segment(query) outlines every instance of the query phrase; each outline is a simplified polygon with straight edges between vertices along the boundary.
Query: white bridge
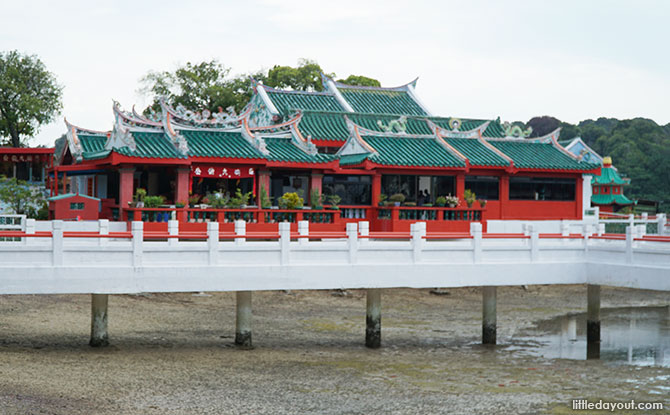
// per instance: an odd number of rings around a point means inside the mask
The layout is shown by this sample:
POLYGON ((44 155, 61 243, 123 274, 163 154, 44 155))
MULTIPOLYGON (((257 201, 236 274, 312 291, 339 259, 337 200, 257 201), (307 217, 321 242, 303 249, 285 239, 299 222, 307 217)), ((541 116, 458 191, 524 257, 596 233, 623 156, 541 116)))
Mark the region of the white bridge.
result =
MULTIPOLYGON (((379 315, 379 289, 399 287, 425 288, 438 287, 484 286, 484 325, 487 326, 487 304, 495 343, 495 286, 545 284, 585 284, 596 287, 601 285, 670 291, 670 236, 646 235, 644 225, 628 226, 625 234, 604 234, 604 225, 585 225, 580 233, 570 233, 567 226, 558 233, 540 233, 531 225, 524 227, 524 233, 512 234, 482 233, 482 225, 474 222, 469 233, 426 234, 424 222, 413 223, 410 234, 371 233, 367 222, 349 223, 345 233, 310 233, 307 222, 298 223, 298 232, 291 232, 291 223, 279 223, 277 233, 247 233, 243 221, 235 222, 235 233, 220 233, 218 223, 207 223, 207 234, 180 232, 177 221, 169 221, 167 233, 144 233, 143 222, 132 222, 131 231, 125 231, 125 224, 110 223, 105 220, 88 224, 95 228, 87 231, 67 231, 63 221, 39 222, 28 220, 23 230, 0 232, 0 264, 0 294, 42 294, 75 293, 101 294, 98 306, 94 295, 93 311, 104 311, 104 339, 106 343, 106 295, 148 292, 238 291, 238 329, 245 326, 245 306, 250 320, 251 290, 283 290, 361 288, 368 289, 368 317, 379 315)), ((599 307, 599 290, 589 297, 599 307)), ((665 228, 664 221, 658 225, 662 232, 665 228)))

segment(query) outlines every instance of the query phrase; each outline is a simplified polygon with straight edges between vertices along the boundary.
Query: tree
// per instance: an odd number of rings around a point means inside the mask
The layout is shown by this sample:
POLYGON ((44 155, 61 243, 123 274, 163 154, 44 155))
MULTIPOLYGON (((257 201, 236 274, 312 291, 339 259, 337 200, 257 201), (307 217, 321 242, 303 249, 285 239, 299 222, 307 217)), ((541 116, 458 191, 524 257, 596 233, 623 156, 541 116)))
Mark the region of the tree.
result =
POLYGON ((62 87, 58 84, 54 75, 49 72, 37 56, 33 55, 23 55, 15 50, 8 52, 0 53, 0 137, 8 138, 9 143, 14 147, 20 147, 23 142, 36 133, 41 125, 53 121, 62 108, 62 87))
MULTIPOLYGON (((268 73, 265 84, 272 87, 281 88, 289 88, 300 91, 322 91, 324 88, 321 79, 321 74, 325 73, 317 62, 306 59, 299 59, 297 67, 283 66, 275 65, 268 73)), ((335 74, 328 74, 329 76, 334 78, 335 74)))
POLYGON ((380 87, 381 83, 378 80, 364 76, 351 75, 345 79, 343 79, 337 81, 349 85, 359 86, 363 86, 380 87))
POLYGON ((531 119, 526 123, 526 127, 532 127, 532 132, 531 137, 540 137, 552 132, 556 129, 560 127, 561 123, 560 120, 550 116, 542 116, 540 117, 535 117, 531 119))
POLYGON ((39 190, 32 188, 24 181, 14 178, 8 179, 2 176, 0 179, 0 200, 9 206, 9 207, 14 214, 24 214, 31 218, 45 219, 48 214, 45 201, 39 190))

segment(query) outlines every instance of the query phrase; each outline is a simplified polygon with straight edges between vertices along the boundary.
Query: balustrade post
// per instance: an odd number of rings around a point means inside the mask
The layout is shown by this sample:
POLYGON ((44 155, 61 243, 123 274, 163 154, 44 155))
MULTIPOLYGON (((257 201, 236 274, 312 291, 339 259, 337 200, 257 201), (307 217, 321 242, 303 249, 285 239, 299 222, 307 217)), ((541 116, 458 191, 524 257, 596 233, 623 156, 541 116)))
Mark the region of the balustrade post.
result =
POLYGON ((53 220, 52 223, 52 258, 54 266, 63 266, 63 227, 64 225, 62 220, 53 220))
POLYGON ((601 236, 606 233, 605 232, 606 225, 603 223, 599 223, 597 226, 597 235, 599 236, 601 236))
POLYGON ((660 235, 664 235, 665 233, 667 221, 667 217, 665 213, 660 213, 658 214, 657 215, 657 234, 660 235))
POLYGON ((522 232, 524 235, 525 236, 530 236, 530 229, 532 229, 532 224, 524 223, 522 223, 522 232))
MULTIPOLYGON (((234 226, 235 234, 238 236, 242 235, 242 236, 246 235, 246 222, 243 220, 236 220, 234 224, 234 226)), ((241 245, 245 243, 246 242, 246 238, 236 238, 235 241, 236 245, 241 245)))
POLYGON ((280 241, 280 265, 288 265, 290 260, 290 251, 291 229, 291 223, 287 222, 280 222, 278 225, 279 229, 280 241))
POLYGON ((360 244, 363 245, 368 243, 369 241, 369 222, 367 221, 360 221, 362 222, 358 222, 359 235, 363 238, 360 238, 360 244))
MULTIPOLYGON (((98 231, 99 235, 109 235, 109 220, 107 219, 99 219, 98 222, 98 231)), ((109 237, 100 237, 99 236, 98 241, 99 246, 107 246, 109 241, 109 237)))
POLYGON ((108 294, 91 294, 91 329, 89 345, 92 347, 103 347, 109 345, 108 334, 108 294))
POLYGON ((348 240, 349 258, 349 262, 352 264, 356 263, 357 258, 358 246, 358 223, 346 223, 346 232, 348 240))
MULTIPOLYGON (((172 220, 168 221, 168 234, 172 236, 175 236, 179 234, 179 221, 175 220, 172 220)), ((178 245, 178 238, 168 238, 168 245, 170 246, 174 246, 178 245)))
POLYGON ((423 247, 424 241, 423 237, 425 236, 426 232, 426 222, 417 222, 410 225, 410 231, 412 240, 413 256, 413 260, 416 264, 421 261, 421 255, 423 247))
POLYGON ((632 226, 628 226, 627 228, 626 226, 626 237, 625 241, 626 245, 626 263, 632 263, 633 261, 633 248, 634 234, 634 230, 632 226))
POLYGON ((309 221, 302 220, 304 221, 298 221, 298 231, 299 235, 303 236, 305 236, 298 239, 300 244, 302 245, 306 244, 309 240, 307 236, 309 235, 309 221))
POLYGON ((628 217, 629 226, 633 227, 634 225, 635 215, 631 213, 628 217))
POLYGON ((133 266, 138 267, 142 265, 143 245, 143 240, 144 236, 143 231, 143 222, 139 221, 133 221, 131 224, 132 244, 133 260, 133 266))
POLYGON ((560 228, 561 232, 561 236, 566 237, 570 236, 569 235, 569 225, 565 220, 561 220, 560 228))
MULTIPOLYGON (((25 223, 25 233, 28 235, 34 235, 36 231, 36 226, 35 219, 27 219, 25 223)), ((26 237, 24 238, 23 239, 23 244, 26 245, 30 244, 33 240, 34 239, 26 237)))
POLYGON ((531 261, 532 262, 536 262, 539 257, 539 232, 536 225, 528 224, 528 230, 530 234, 531 261))
POLYGON ((643 238, 646 234, 646 223, 642 223, 644 224, 636 225, 636 230, 637 238, 643 238))
POLYGON ((482 250, 482 223, 470 223, 470 232, 473 237, 472 242, 473 240, 473 262, 477 263, 481 262, 482 250))
POLYGON ((261 208, 260 208, 256 211, 257 219, 257 223, 265 223, 265 214, 263 209, 261 208))
POLYGON ((219 222, 207 222, 207 234, 208 256, 208 261, 209 265, 216 265, 218 261, 219 230, 219 222))

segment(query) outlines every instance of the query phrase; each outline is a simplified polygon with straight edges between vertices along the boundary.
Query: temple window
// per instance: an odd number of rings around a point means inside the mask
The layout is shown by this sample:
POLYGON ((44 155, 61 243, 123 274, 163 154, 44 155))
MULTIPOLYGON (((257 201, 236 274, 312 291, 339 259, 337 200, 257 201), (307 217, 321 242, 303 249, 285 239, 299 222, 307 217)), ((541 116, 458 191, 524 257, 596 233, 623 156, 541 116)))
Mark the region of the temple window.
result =
POLYGON ((510 200, 543 200, 566 201, 574 201, 576 192, 576 179, 556 178, 528 177, 511 177, 509 185, 509 196, 510 200))
POLYGON ((455 195, 455 180, 454 176, 428 176, 406 175, 382 175, 382 193, 388 196, 398 193, 404 194, 407 202, 414 202, 419 205, 429 203, 434 203, 436 197, 450 194, 455 195))
POLYGON ((363 175, 324 175, 322 185, 322 192, 324 196, 328 196, 336 194, 341 197, 341 205, 371 205, 371 176, 363 175))
POLYGON ((465 181, 465 188, 473 191, 478 199, 493 200, 499 200, 499 177, 493 176, 466 176, 465 181))

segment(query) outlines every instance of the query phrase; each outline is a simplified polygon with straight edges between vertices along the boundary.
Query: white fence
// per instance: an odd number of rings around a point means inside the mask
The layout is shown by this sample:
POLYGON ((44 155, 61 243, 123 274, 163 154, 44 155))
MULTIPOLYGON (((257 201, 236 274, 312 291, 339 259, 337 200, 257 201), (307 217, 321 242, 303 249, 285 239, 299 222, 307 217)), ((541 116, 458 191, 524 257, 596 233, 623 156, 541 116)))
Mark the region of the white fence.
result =
POLYGON ((348 223, 346 234, 339 237, 310 234, 307 221, 299 223, 299 232, 292 234, 288 223, 279 223, 279 234, 247 234, 244 221, 235 222, 235 235, 219 233, 218 223, 208 223, 206 240, 193 240, 192 236, 180 235, 177 221, 168 223, 169 235, 163 235, 161 240, 147 240, 141 222, 133 222, 131 233, 110 231, 109 222, 100 220, 96 234, 76 233, 68 235, 64 221, 52 221, 50 234, 41 234, 36 230, 44 225, 28 220, 25 234, 36 236, 0 243, 0 294, 116 293, 199 291, 414 287, 452 287, 463 286, 586 283, 670 291, 670 237, 647 236, 640 227, 628 227, 625 237, 603 235, 600 229, 585 227, 582 235, 570 234, 566 228, 561 234, 542 234, 531 225, 526 227, 526 235, 495 235, 482 233, 480 224, 473 223, 470 235, 426 235, 425 222, 413 223, 410 239, 387 239, 381 234, 370 234, 368 222, 348 223))

